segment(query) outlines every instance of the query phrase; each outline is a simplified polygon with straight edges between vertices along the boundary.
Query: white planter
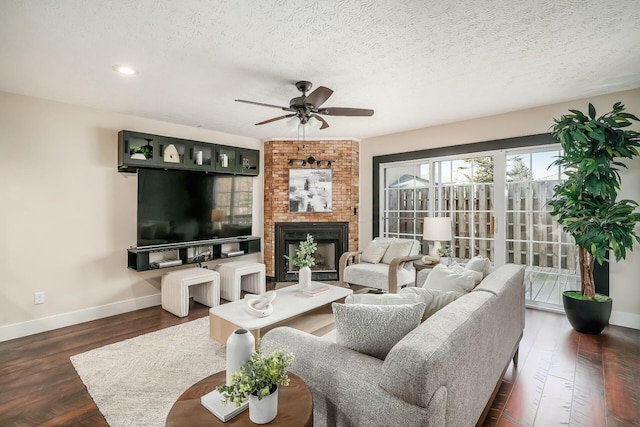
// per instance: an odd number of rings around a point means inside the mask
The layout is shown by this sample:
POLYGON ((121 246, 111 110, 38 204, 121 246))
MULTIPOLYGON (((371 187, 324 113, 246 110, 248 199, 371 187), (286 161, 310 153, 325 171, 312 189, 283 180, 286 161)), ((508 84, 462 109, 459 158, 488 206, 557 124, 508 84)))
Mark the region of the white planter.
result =
POLYGON ((231 374, 239 370, 242 364, 250 359, 255 347, 255 340, 252 334, 245 329, 236 329, 229 337, 226 344, 226 383, 231 384, 231 374))
POLYGON ((440 257, 440 263, 446 266, 448 266, 451 262, 451 258, 449 257, 440 257))
POLYGON ((299 288, 301 292, 304 288, 311 286, 311 274, 312 276, 311 269, 308 267, 301 267, 299 271, 299 288))
POLYGON ((265 424, 270 422, 277 416, 278 402, 278 389, 277 386, 275 391, 269 395, 264 397, 260 400, 253 394, 249 395, 249 417, 252 422, 258 424, 265 424))

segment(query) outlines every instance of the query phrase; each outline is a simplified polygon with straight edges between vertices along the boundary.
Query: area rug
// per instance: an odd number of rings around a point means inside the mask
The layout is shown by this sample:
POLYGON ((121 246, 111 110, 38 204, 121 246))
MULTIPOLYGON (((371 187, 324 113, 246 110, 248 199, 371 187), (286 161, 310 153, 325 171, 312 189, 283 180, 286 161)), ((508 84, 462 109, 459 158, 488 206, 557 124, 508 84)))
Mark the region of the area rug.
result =
POLYGON ((225 369, 225 348, 218 344, 209 337, 209 316, 89 351, 70 357, 71 361, 94 401, 110 426, 164 426, 166 418, 173 404, 180 395, 193 384, 214 373, 225 369))

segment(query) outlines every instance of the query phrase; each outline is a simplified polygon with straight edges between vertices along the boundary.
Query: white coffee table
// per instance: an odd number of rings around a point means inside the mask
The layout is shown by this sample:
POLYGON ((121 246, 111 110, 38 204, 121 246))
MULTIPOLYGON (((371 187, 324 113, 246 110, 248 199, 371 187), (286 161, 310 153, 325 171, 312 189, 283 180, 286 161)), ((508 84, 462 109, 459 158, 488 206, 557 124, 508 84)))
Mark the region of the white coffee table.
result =
POLYGON ((253 334, 257 344, 261 336, 269 330, 279 326, 288 326, 318 335, 328 332, 334 321, 331 305, 332 302, 343 302, 346 297, 353 293, 351 289, 337 286, 329 285, 329 291, 315 296, 307 296, 300 292, 297 284, 276 290, 276 297, 273 303, 274 310, 272 314, 266 317, 256 317, 246 312, 244 299, 210 308, 210 336, 221 344, 226 344, 227 339, 232 332, 239 328, 245 328, 253 334))

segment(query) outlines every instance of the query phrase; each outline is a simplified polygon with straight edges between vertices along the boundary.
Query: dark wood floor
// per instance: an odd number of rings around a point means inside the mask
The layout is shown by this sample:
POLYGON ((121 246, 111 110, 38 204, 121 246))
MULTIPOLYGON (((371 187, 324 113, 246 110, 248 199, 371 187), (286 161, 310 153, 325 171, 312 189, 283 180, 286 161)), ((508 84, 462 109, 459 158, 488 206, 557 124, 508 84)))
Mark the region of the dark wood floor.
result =
MULTIPOLYGON (((582 335, 573 331, 563 315, 527 309, 526 328, 520 350, 519 366, 509 368, 485 425, 490 426, 640 426, 640 331, 610 326, 599 336, 582 335)), ((180 319, 155 307, 10 341, 0 344, 0 426, 70 425, 77 426, 105 426, 105 422, 70 362, 69 357, 98 347, 195 319, 207 315, 209 309, 192 301, 188 317, 180 319)))

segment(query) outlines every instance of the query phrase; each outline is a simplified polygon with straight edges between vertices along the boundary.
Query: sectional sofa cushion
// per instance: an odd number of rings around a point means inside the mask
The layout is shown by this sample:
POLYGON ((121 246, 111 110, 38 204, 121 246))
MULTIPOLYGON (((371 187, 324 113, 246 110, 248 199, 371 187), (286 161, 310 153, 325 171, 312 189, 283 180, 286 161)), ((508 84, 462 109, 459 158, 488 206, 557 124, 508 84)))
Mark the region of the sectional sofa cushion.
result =
POLYGON ((465 293, 469 293, 475 286, 475 280, 470 276, 457 273, 444 265, 438 264, 433 269, 427 277, 423 287, 427 289, 436 289, 446 291, 451 291, 465 293))
POLYGON ((492 272, 492 268, 491 261, 487 258, 481 256, 477 256, 470 259, 467 263, 465 267, 468 270, 472 270, 480 272, 483 274, 483 278, 487 276, 492 272))
POLYGON ((484 276, 481 271, 476 271, 471 269, 467 269, 463 266, 459 264, 455 263, 448 266, 450 269, 459 274, 466 275, 472 277, 474 280, 475 285, 477 285, 483 280, 484 276))
POLYGON ((427 319, 438 311, 465 294, 461 292, 439 290, 437 289, 427 289, 419 287, 409 287, 401 289, 399 295, 403 296, 414 295, 418 298, 418 302, 424 302, 426 305, 422 320, 423 321, 427 319))
POLYGON ((412 330, 419 326, 425 307, 424 303, 392 305, 347 304, 331 303, 334 315, 337 334, 336 343, 351 349, 383 360, 394 345, 412 330))
POLYGON ((399 294, 353 294, 346 297, 345 302, 347 304, 391 305, 412 304, 421 302, 425 303, 425 309, 421 321, 424 321, 436 312, 448 304, 454 301, 465 293, 411 287, 407 287, 400 290, 399 294))

